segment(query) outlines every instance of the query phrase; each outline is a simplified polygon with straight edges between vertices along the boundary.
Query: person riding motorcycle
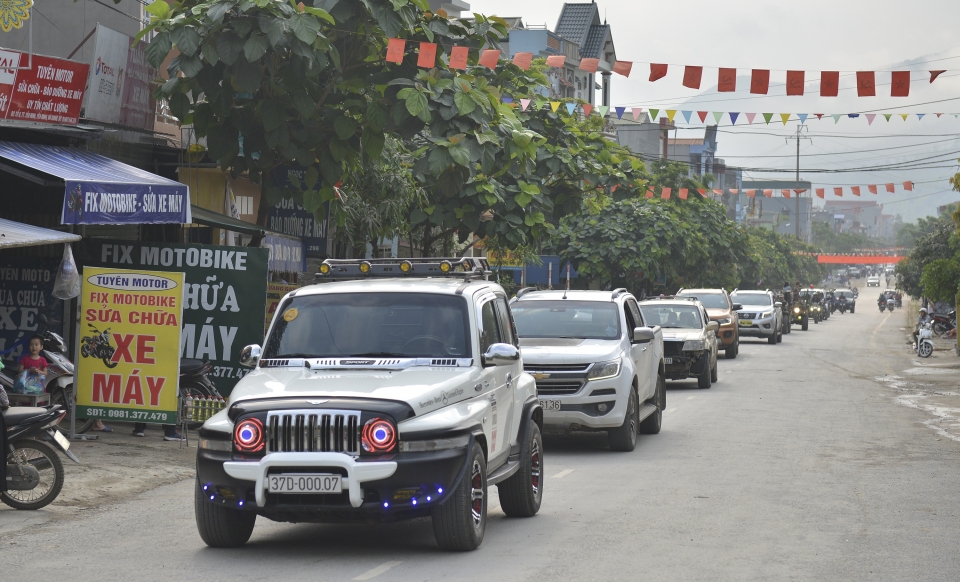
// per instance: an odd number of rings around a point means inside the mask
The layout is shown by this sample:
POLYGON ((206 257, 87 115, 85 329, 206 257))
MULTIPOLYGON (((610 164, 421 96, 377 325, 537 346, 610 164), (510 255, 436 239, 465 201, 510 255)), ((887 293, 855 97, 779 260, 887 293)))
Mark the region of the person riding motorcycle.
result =
POLYGON ((923 325, 931 322, 931 319, 929 315, 926 307, 921 307, 920 310, 917 323, 915 326, 915 329, 912 334, 913 340, 911 343, 915 345, 919 334, 919 332, 923 325))

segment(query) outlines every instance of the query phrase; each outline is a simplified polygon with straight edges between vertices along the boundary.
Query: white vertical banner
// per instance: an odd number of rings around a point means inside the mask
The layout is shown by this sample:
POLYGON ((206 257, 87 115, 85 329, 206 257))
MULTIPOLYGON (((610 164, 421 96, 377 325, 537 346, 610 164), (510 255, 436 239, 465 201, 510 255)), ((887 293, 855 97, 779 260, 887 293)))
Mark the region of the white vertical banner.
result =
POLYGON ((90 70, 85 113, 84 117, 110 123, 120 124, 123 83, 126 72, 129 48, 132 39, 126 35, 97 24, 96 43, 90 70))

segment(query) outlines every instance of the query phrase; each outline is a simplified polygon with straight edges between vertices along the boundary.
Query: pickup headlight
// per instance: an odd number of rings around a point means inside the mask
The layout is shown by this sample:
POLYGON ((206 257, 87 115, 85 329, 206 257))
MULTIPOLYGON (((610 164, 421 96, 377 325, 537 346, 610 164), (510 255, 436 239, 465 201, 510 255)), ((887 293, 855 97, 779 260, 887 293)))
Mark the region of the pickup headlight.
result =
POLYGON ((684 342, 682 347, 682 351, 699 351, 704 349, 704 342, 701 340, 688 340, 684 342))
POLYGON ((617 358, 616 360, 598 363, 592 367, 587 376, 587 380, 597 380, 615 377, 619 374, 621 365, 621 359, 617 358))
POLYGON ((773 311, 765 311, 767 312, 763 312, 760 317, 762 319, 770 317, 773 315, 773 311))
POLYGON ((733 322, 731 318, 722 318, 716 321, 722 326, 724 325, 728 325, 733 322))
POLYGON ((440 439, 421 440, 401 441, 399 447, 401 452, 427 452, 445 450, 466 447, 469 441, 469 435, 464 435, 456 437, 440 439))

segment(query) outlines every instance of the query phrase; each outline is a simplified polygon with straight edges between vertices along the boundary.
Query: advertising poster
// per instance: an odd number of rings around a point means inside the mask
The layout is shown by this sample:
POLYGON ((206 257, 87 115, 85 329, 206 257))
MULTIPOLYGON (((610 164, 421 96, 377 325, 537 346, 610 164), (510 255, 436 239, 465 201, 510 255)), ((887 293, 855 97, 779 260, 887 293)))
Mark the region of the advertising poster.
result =
POLYGON ((283 297, 288 293, 299 288, 297 285, 281 283, 269 283, 267 286, 267 302, 264 329, 264 337, 265 337, 275 313, 283 297))
MULTIPOLYGON (((0 68, 0 119, 67 125, 77 125, 80 114, 89 68, 87 64, 33 54, 32 69, 0 68)), ((29 56, 17 51, 0 50, 0 67, 26 67, 29 56)))
POLYGON ((263 343, 263 321, 266 305, 267 266, 268 250, 250 247, 224 247, 209 245, 161 243, 135 243, 97 239, 86 239, 81 244, 78 262, 86 266, 133 269, 184 273, 183 296, 183 315, 179 357, 211 361, 213 368, 208 376, 222 396, 229 395, 237 381, 251 369, 239 366, 239 353, 245 345, 263 343))
POLYGON ((155 106, 150 85, 152 70, 147 63, 144 50, 146 43, 140 43, 135 46, 132 37, 98 24, 96 35, 96 43, 91 67, 85 114, 86 118, 149 130, 153 129, 155 106))
MULTIPOLYGON (((42 259, 7 257, 0 260, 0 350, 5 350, 20 340, 25 339, 45 329, 63 336, 63 305, 61 300, 53 296, 53 288, 60 261, 56 259, 42 259), (42 315, 48 320, 46 325, 39 322, 42 315)), ((7 357, 17 359, 24 352, 21 348, 7 357)))
POLYGON ((80 301, 80 325, 79 356, 76 366, 77 415, 82 418, 110 419, 147 423, 177 424, 179 357, 174 347, 179 345, 182 315, 183 273, 88 267, 83 271, 80 301))

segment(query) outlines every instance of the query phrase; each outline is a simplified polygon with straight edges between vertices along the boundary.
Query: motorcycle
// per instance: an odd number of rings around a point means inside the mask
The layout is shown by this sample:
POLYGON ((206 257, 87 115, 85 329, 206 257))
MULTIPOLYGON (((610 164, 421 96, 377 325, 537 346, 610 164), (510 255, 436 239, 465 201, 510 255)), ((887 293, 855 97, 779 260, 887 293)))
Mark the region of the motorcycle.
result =
POLYGON ((55 448, 62 452, 74 462, 79 463, 79 459, 69 451, 70 443, 55 427, 66 416, 66 410, 57 405, 43 408, 23 407, 13 407, 1 412, 6 427, 6 450, 2 452, 5 465, 7 491, 0 492, 0 502, 16 509, 35 510, 49 505, 60 493, 64 480, 64 469, 55 448))
POLYGON ((955 310, 946 315, 933 314, 931 317, 932 331, 938 336, 943 337, 956 327, 956 312, 955 310))
POLYGON ((921 358, 926 358, 931 356, 934 348, 932 340, 933 332, 930 322, 921 326, 916 341, 914 345, 914 349, 921 358))
POLYGON ((119 362, 112 362, 111 360, 115 352, 115 348, 110 343, 109 327, 101 332, 96 329, 93 325, 88 323, 88 327, 92 329, 92 335, 81 338, 81 347, 80 351, 82 358, 91 357, 101 359, 106 367, 113 368, 117 366, 119 362))
POLYGON ((845 313, 847 309, 847 302, 845 298, 841 298, 841 299, 838 303, 838 307, 837 307, 841 314, 845 314, 845 313))
POLYGON ((882 300, 878 302, 880 312, 882 313, 885 311, 887 304, 885 301, 882 300))

